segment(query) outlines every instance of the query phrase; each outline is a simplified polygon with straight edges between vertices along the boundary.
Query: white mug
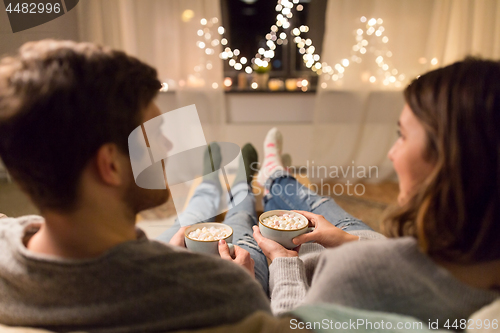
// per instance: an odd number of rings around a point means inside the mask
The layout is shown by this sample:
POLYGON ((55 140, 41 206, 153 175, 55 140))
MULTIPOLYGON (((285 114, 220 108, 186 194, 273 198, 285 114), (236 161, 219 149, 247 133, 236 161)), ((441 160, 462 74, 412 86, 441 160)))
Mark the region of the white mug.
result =
POLYGON ((185 229, 185 243, 187 248, 192 251, 196 252, 209 254, 214 255, 219 255, 218 246, 219 240, 208 241, 191 239, 188 235, 193 231, 199 228, 207 227, 224 228, 231 232, 228 237, 222 238, 227 242, 230 252, 231 256, 234 257, 234 247, 232 243, 233 235, 233 229, 229 226, 221 223, 213 222, 206 222, 194 224, 189 227, 185 229))
POLYGON ((292 249, 298 246, 292 242, 292 239, 305 233, 313 231, 315 227, 308 227, 309 222, 306 217, 299 213, 293 212, 286 210, 271 210, 264 213, 260 215, 259 220, 259 228, 260 232, 263 236, 267 238, 275 241, 283 246, 288 249, 292 249), (289 214, 291 213, 297 215, 305 222, 305 226, 299 229, 289 230, 285 230, 269 227, 261 222, 266 218, 274 215, 281 216, 285 214, 289 214))

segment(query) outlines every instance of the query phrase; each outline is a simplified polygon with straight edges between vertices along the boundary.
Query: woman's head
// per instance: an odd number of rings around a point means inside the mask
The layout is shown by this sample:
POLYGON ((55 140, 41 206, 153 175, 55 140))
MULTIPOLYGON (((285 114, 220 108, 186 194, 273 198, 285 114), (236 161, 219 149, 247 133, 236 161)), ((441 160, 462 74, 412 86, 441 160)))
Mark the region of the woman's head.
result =
POLYGON ((427 73, 414 80, 405 90, 406 105, 400 118, 401 136, 388 154, 400 179, 400 207, 389 215, 385 225, 389 234, 393 236, 410 235, 417 237, 422 248, 432 257, 455 262, 479 262, 500 258, 500 244, 497 240, 500 229, 500 63, 470 58, 427 73))

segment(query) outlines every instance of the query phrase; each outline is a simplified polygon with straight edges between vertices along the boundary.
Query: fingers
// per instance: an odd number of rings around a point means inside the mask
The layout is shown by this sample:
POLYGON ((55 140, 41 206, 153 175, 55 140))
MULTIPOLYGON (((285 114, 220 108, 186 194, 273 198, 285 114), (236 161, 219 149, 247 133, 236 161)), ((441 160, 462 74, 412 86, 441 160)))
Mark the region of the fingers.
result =
POLYGON ((252 272, 254 268, 255 262, 251 257, 249 252, 244 249, 240 247, 235 245, 234 247, 235 253, 235 257, 234 262, 235 262, 245 267, 250 271, 252 272))
POLYGON ((289 251, 281 245, 273 240, 266 238, 262 236, 258 227, 254 226, 253 228, 254 232, 254 238, 263 252, 269 259, 274 260, 274 258, 281 257, 296 256, 293 251, 289 251))
POLYGON ((244 268, 249 272, 251 276, 255 277, 254 269, 255 261, 251 257, 249 252, 242 248, 234 244, 234 259, 231 257, 228 245, 223 239, 218 242, 219 254, 222 259, 231 261, 236 264, 244 268))
POLYGON ((266 241, 269 240, 263 236, 262 235, 260 232, 260 231, 259 227, 255 226, 253 226, 253 236, 255 240, 266 256, 268 256, 270 251, 270 249, 268 249, 268 245, 266 241))
MULTIPOLYGON (((232 260, 232 257, 231 257, 229 248, 226 241, 224 240, 220 240, 218 243, 218 248, 221 259, 232 260)), ((235 250, 235 254, 237 258, 237 252, 236 252, 239 247, 235 246, 234 245, 235 250)))
POLYGON ((267 238, 262 235, 258 226, 253 226, 253 232, 254 230, 253 236, 256 241, 261 249, 267 248, 274 247, 274 243, 275 244, 281 247, 281 245, 280 245, 274 241, 267 238))
POLYGON ((252 227, 253 231, 253 236, 254 238, 257 242, 259 245, 262 241, 266 240, 265 239, 260 232, 260 230, 258 226, 254 226, 252 227))
POLYGON ((285 249, 284 247, 275 241, 267 238, 263 236, 260 232, 259 228, 257 226, 253 226, 253 230, 254 232, 253 234, 254 238, 258 244, 264 252, 268 251, 285 249))
POLYGON ((235 245, 234 246, 235 256, 236 258, 241 257, 250 257, 250 256, 249 252, 239 246, 235 245))
POLYGON ((292 239, 292 242, 296 245, 300 245, 307 242, 314 241, 315 241, 315 237, 316 235, 312 232, 310 233, 303 234, 292 239))
POLYGON ((186 227, 182 227, 176 232, 175 236, 176 235, 180 237, 184 237, 185 231, 188 227, 191 227, 189 226, 184 226, 186 227))
POLYGON ((320 215, 305 211, 295 210, 293 210, 293 211, 303 215, 310 221, 313 226, 315 226, 317 220, 320 215))
POLYGON ((184 240, 185 230, 190 226, 185 226, 187 227, 181 227, 172 237, 169 242, 172 245, 183 247, 185 247, 185 238, 184 240))

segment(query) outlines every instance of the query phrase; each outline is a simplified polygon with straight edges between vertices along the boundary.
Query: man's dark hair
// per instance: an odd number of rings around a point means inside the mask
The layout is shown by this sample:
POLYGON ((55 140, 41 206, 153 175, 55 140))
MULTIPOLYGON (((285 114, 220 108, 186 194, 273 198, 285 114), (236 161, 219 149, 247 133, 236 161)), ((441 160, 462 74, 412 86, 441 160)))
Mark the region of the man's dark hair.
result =
POLYGON ((141 124, 142 110, 154 99, 161 86, 155 69, 124 53, 88 43, 79 43, 68 41, 43 40, 27 43, 21 47, 17 56, 4 58, 0 63, 0 155, 9 172, 40 209, 55 209, 68 212, 76 207, 78 186, 82 170, 103 144, 114 143, 123 153, 128 154, 128 137, 132 130, 141 124))

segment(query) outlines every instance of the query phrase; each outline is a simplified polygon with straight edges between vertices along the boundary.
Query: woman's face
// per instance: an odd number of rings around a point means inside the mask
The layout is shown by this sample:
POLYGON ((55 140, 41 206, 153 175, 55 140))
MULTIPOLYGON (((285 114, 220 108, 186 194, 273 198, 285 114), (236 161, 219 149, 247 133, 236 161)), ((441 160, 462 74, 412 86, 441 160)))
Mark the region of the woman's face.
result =
POLYGON ((432 171, 434 164, 424 159, 426 144, 426 134, 424 128, 420 122, 415 116, 408 105, 405 105, 399 119, 398 124, 399 129, 398 132, 399 137, 387 155, 392 162, 399 179, 399 186, 400 192, 398 198, 399 205, 405 204, 408 199, 418 186, 432 171))

